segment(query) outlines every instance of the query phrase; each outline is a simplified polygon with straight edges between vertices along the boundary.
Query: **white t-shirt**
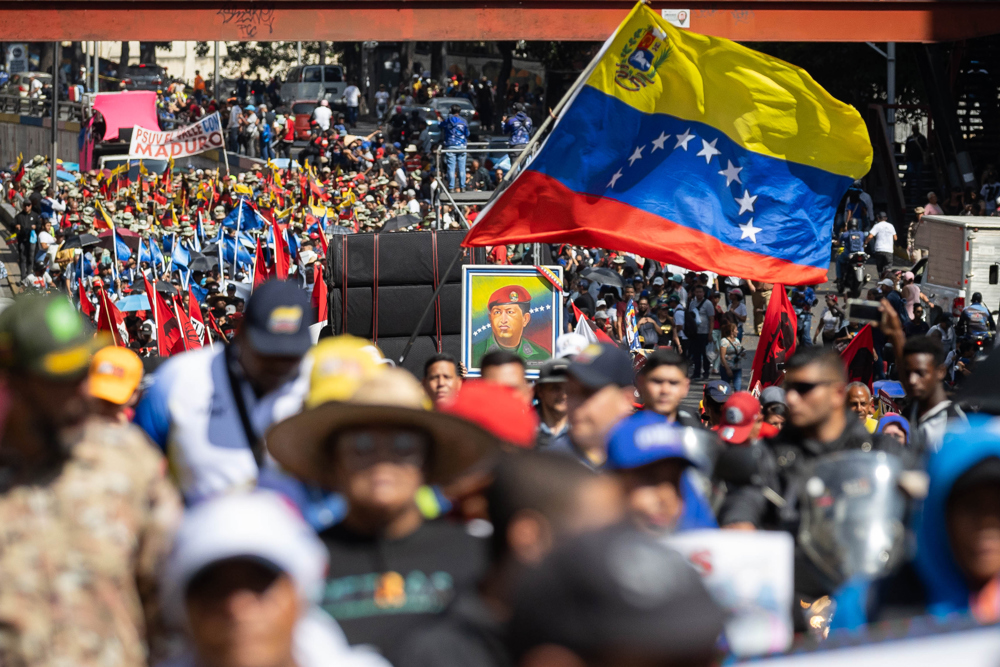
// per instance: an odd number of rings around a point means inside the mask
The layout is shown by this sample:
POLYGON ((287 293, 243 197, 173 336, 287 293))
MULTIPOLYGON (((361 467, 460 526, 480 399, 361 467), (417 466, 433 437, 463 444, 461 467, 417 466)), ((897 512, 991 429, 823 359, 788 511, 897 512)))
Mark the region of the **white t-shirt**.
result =
POLYGON ((405 171, 403 167, 399 167, 394 173, 394 178, 397 183, 399 183, 401 189, 405 189, 407 186, 407 176, 405 171))
POLYGON ((731 308, 731 312, 740 317, 745 318, 747 317, 747 312, 745 304, 741 301, 738 305, 733 308, 731 308))
POLYGON ((410 213, 415 215, 419 215, 420 211, 420 204, 416 199, 412 199, 407 202, 407 207, 410 213))
POLYGON ((344 91, 344 96, 348 107, 359 107, 360 91, 358 87, 350 84, 344 91))
POLYGON ((385 91, 379 91, 375 93, 375 100, 377 104, 382 105, 387 105, 389 98, 389 93, 385 91))
POLYGON ((896 231, 893 225, 886 221, 881 221, 874 225, 870 230, 869 235, 874 237, 874 252, 880 252, 889 253, 893 252, 894 235, 896 235, 896 231))
POLYGON ((823 331, 830 333, 834 333, 842 328, 842 317, 833 313, 829 308, 826 308, 820 318, 820 324, 823 331))
POLYGON ((234 129, 238 127, 238 124, 241 113, 241 109, 237 106, 233 106, 231 109, 229 119, 229 129, 234 129))
POLYGON ((318 106, 313 110, 313 115, 319 127, 324 131, 329 129, 332 116, 332 112, 330 108, 325 106, 318 106))

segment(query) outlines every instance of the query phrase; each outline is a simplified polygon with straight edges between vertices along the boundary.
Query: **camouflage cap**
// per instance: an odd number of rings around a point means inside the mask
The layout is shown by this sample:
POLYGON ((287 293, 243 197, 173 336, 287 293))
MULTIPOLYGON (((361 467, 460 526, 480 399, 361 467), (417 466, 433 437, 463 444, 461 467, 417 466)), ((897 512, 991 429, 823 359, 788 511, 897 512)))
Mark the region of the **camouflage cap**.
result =
POLYGON ((66 297, 33 295, 19 298, 0 315, 0 367, 10 370, 18 370, 57 380, 75 379, 86 376, 93 352, 105 343, 95 336, 71 302, 66 297))

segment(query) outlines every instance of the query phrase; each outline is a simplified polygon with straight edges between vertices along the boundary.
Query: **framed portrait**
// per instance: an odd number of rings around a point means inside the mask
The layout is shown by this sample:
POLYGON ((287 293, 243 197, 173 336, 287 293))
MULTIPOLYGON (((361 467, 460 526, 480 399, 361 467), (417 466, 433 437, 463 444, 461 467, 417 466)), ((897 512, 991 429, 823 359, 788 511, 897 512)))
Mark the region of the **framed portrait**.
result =
MULTIPOLYGON (((561 293, 546 277, 530 266, 465 265, 463 269, 463 292, 462 360, 471 377, 479 376, 481 359, 488 353, 499 350, 506 350, 516 354, 525 360, 529 377, 537 377, 540 366, 553 356, 556 339, 563 329, 563 313, 561 293)), ((562 266, 544 267, 553 273, 561 284, 563 277, 562 266)))

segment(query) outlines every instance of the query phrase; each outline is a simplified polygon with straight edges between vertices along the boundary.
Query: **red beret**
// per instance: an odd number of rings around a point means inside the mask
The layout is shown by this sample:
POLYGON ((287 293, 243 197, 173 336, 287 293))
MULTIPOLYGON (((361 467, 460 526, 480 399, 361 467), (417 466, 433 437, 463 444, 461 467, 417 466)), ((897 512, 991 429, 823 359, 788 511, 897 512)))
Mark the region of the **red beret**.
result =
POLYGON ((498 305, 516 303, 522 303, 530 305, 531 297, 528 291, 521 286, 513 285, 509 285, 496 290, 490 297, 488 304, 488 309, 492 309, 493 305, 498 305))

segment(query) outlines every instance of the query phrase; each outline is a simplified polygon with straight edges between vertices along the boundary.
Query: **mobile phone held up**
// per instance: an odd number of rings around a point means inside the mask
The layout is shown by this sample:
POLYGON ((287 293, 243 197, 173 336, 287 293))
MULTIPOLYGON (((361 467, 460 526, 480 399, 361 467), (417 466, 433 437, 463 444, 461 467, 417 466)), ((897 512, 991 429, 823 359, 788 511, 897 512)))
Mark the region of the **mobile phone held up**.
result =
POLYGON ((856 299, 849 299, 847 302, 847 314, 849 321, 862 324, 871 323, 875 328, 879 325, 881 318, 880 302, 856 299))

